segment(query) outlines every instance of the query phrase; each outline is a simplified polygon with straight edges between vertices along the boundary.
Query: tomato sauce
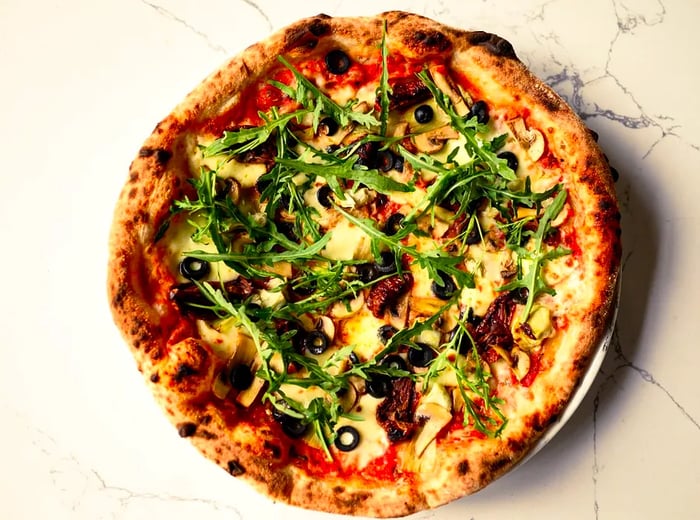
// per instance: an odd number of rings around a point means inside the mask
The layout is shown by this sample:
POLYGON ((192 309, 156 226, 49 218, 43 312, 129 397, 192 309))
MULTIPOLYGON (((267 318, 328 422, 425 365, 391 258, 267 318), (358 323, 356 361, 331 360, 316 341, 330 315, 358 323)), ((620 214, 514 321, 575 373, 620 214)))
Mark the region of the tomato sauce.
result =
POLYGON ((541 368, 541 353, 532 352, 530 356, 530 368, 528 372, 525 376, 520 382, 521 386, 527 387, 531 386, 535 379, 539 373, 541 368))

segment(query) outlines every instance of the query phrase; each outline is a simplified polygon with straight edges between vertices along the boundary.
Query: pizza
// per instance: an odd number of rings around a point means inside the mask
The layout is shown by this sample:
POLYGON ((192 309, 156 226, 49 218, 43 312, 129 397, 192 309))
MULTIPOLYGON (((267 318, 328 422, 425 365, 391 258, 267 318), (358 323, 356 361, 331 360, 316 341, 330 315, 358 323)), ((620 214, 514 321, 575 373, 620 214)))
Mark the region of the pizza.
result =
POLYGON ((563 100, 528 71, 507 41, 490 33, 459 30, 413 14, 390 12, 368 18, 317 17, 301 20, 243 51, 207 78, 158 124, 137 154, 117 204, 110 241, 108 292, 114 318, 156 399, 179 433, 225 470, 275 500, 306 508, 351 515, 400 516, 440 505, 479 490, 520 462, 566 406, 612 319, 620 257, 619 213, 610 169, 593 136, 563 100))

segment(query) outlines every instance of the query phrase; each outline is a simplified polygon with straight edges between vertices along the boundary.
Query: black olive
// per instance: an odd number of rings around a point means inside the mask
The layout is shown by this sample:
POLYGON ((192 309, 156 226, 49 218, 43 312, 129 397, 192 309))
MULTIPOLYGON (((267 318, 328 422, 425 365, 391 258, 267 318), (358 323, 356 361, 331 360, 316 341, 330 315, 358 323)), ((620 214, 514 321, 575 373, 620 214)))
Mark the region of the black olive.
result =
POLYGON ((417 343, 418 348, 414 347, 410 348, 408 352, 408 359, 411 364, 416 367, 425 367, 429 365, 432 360, 436 357, 435 351, 428 345, 421 343, 417 343))
POLYGON ((320 205, 326 208, 331 208, 333 204, 332 203, 333 190, 327 184, 320 187, 317 192, 317 199, 320 205))
POLYGON ((446 273, 438 270, 439 277, 444 284, 440 285, 436 281, 432 281, 431 288, 436 297, 443 300, 449 300, 454 293, 457 289, 456 283, 452 277, 446 273))
POLYGON ((425 124, 430 122, 434 116, 434 112, 431 106, 423 104, 417 107, 414 112, 414 116, 416 121, 421 124, 425 124))
POLYGON ((179 267, 180 274, 187 279, 195 280, 199 280, 205 277, 210 271, 210 264, 205 261, 190 257, 185 257, 180 264, 179 267))
POLYGON ((403 172, 404 162, 404 160, 402 156, 398 155, 394 155, 394 160, 393 169, 399 172, 403 172))
POLYGON ((329 117, 324 117, 319 123, 318 131, 320 135, 332 136, 338 132, 339 126, 337 122, 333 118, 329 117))
POLYGON ((381 274, 390 274, 396 272, 397 268, 395 262, 395 258, 393 253, 386 251, 380 254, 380 260, 374 264, 377 271, 381 274))
POLYGON ((337 449, 341 451, 348 452, 354 450, 358 445, 360 441, 360 436, 357 429, 348 425, 346 425, 339 428, 336 432, 336 437, 334 443, 337 449))
POLYGON ((333 145, 329 145, 325 148, 325 152, 329 154, 333 154, 338 150, 340 149, 340 146, 335 144, 331 144, 333 145))
POLYGON ((387 324, 382 326, 378 329, 378 336, 382 343, 386 344, 397 331, 397 329, 391 325, 387 324))
POLYGON ((308 428, 308 425, 302 422, 300 419, 292 417, 288 415, 284 415, 284 418, 280 422, 283 432, 292 438, 299 438, 303 436, 306 432, 308 428))
POLYGON ((470 307, 467 314, 467 322, 474 326, 477 326, 481 322, 482 318, 474 313, 474 309, 470 307))
POLYGON ((525 287, 520 287, 522 288, 514 289, 510 294, 514 302, 520 304, 526 304, 528 299, 529 294, 529 290, 525 287))
POLYGON ((257 180, 255 185, 257 190, 259 194, 262 194, 267 187, 272 183, 271 179, 265 175, 261 175, 257 180))
POLYGON ((276 223, 277 230, 290 240, 294 242, 300 241, 296 234, 295 228, 293 223, 284 221, 276 223))
POLYGON ((393 213, 387 220, 385 224, 384 229, 385 234, 391 236, 396 234, 402 227, 403 222, 406 217, 401 213, 393 213))
POLYGON ((385 366, 392 369, 403 370, 407 370, 407 364, 405 360, 401 356, 397 354, 390 354, 383 358, 381 365, 385 366))
POLYGON ((232 387, 238 390, 244 390, 250 387, 253 381, 253 375, 250 367, 244 364, 240 364, 233 367, 231 370, 229 377, 229 381, 232 387))
POLYGON ((374 205, 376 208, 380 208, 384 207, 387 203, 388 202, 388 198, 385 194, 379 193, 377 193, 375 198, 374 201, 374 205))
POLYGON ((366 381, 366 389, 369 395, 376 398, 381 398, 385 397, 390 393, 392 385, 390 377, 378 374, 374 374, 370 379, 366 381))
POLYGON ((359 279, 364 283, 367 284, 375 280, 378 276, 378 272, 374 264, 366 263, 364 264, 360 264, 355 267, 355 269, 359 279))
POLYGON ((466 237, 465 238, 465 243, 468 245, 473 245, 478 243, 481 241, 481 237, 478 229, 477 226, 473 226, 471 230, 468 232, 466 237))
POLYGON ((484 101, 480 100, 473 104, 467 116, 467 119, 472 119, 470 118, 476 117, 478 124, 484 124, 488 123, 489 119, 488 105, 484 101))
POLYGON ((325 63, 328 71, 333 74, 344 74, 350 67, 351 61, 348 55, 341 50, 336 49, 329 52, 325 57, 325 63))
POLYGON ((519 163, 517 156, 512 152, 508 151, 505 151, 498 154, 497 157, 501 159, 505 159, 509 168, 514 172, 517 170, 519 163))
POLYGON ((384 172, 389 172, 394 166, 395 161, 394 156, 392 152, 388 150, 382 150, 377 153, 376 163, 379 169, 384 172))
POLYGON ((327 337, 322 331, 315 330, 305 334, 303 340, 303 346, 311 353, 315 355, 319 355, 323 353, 327 348, 329 342, 327 337))
POLYGON ((360 362, 359 358, 355 352, 353 350, 348 357, 348 358, 352 364, 359 364, 360 362))

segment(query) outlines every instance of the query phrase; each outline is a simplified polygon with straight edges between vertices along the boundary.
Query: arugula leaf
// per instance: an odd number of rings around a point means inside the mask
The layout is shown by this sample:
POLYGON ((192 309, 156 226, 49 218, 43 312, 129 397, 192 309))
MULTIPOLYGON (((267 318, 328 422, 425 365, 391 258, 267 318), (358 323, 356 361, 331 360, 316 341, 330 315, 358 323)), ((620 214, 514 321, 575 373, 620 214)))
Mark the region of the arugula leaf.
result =
POLYGON ((357 156, 353 156, 345 160, 323 164, 311 163, 298 159, 293 159, 277 158, 277 164, 294 170, 300 172, 315 175, 326 179, 337 178, 351 180, 364 184, 368 187, 382 193, 401 192, 407 192, 414 191, 413 186, 404 184, 382 174, 377 169, 365 169, 356 166, 357 156))
POLYGON ((387 32, 387 23, 385 19, 383 25, 383 29, 381 45, 381 49, 382 69, 380 77, 380 83, 377 90, 377 96, 380 101, 380 135, 386 136, 389 113, 389 98, 392 93, 392 90, 389 84, 389 75, 387 59, 388 57, 387 32))
POLYGON ((572 250, 559 246, 552 250, 545 250, 543 241, 546 234, 551 228, 551 221, 556 218, 565 204, 568 194, 566 190, 561 189, 551 203, 545 210, 539 222, 537 230, 533 237, 531 250, 519 245, 513 248, 518 256, 518 266, 519 276, 511 282, 497 289, 500 291, 508 291, 525 287, 528 291, 528 297, 522 313, 522 320, 525 321, 529 316, 535 299, 542 294, 556 295, 555 289, 548 286, 542 275, 542 268, 547 261, 570 254, 572 250), (529 260, 529 266, 526 273, 522 275, 523 265, 523 260, 529 260))
POLYGON ((369 128, 381 125, 379 121, 370 113, 352 110, 359 103, 353 99, 343 106, 339 105, 325 94, 282 56, 278 56, 279 61, 292 72, 296 80, 296 88, 272 80, 268 82, 275 86, 292 99, 296 101, 309 111, 314 114, 314 129, 318 128, 318 122, 322 113, 333 117, 342 128, 353 122, 369 128))

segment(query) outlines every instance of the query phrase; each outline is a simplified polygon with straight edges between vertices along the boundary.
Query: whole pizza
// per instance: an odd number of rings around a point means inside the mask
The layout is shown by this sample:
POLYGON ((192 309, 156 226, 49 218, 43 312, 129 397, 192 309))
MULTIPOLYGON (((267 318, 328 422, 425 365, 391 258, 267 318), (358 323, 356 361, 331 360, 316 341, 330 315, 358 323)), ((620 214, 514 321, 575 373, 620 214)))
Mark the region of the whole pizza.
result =
POLYGON ((302 20, 251 46, 210 76, 161 122, 137 153, 116 209, 110 244, 109 295, 113 315, 152 391, 179 433, 225 470, 275 499, 302 507, 354 515, 399 516, 437 506, 481 489, 519 462, 566 406, 611 320, 620 259, 619 216, 611 172, 593 137, 564 101, 526 70, 507 41, 493 34, 453 29, 414 14, 391 12, 368 18, 332 18, 324 15, 302 20))

